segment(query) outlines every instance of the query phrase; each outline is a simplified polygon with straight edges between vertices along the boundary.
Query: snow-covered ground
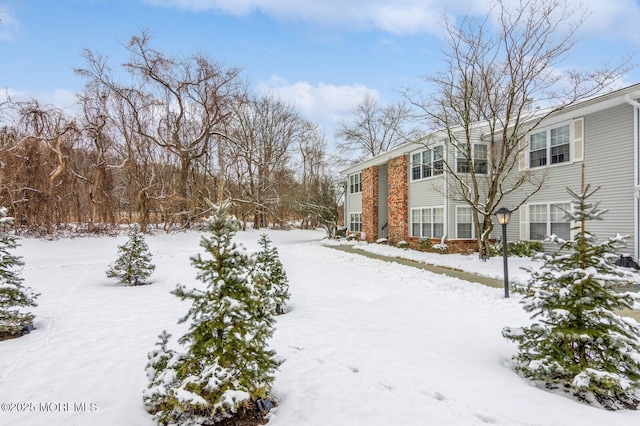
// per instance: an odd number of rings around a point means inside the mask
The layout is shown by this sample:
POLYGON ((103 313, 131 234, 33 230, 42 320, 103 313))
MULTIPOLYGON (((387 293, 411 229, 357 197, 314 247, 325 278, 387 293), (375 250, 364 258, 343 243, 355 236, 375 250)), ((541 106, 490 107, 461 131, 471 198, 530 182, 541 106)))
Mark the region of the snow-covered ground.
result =
MULTIPOLYGON (((338 251, 323 245, 321 231, 268 231, 288 274, 291 294, 290 312, 278 318, 272 346, 283 359, 273 390, 279 402, 269 422, 270 426, 414 425, 463 426, 491 424, 495 425, 564 426, 639 425, 640 411, 607 412, 531 386, 509 368, 516 347, 501 336, 503 326, 518 326, 530 322, 515 296, 505 300, 500 288, 491 288, 413 268, 338 251)), ((143 369, 159 333, 165 329, 178 338, 186 329, 176 321, 187 312, 188 304, 169 293, 177 283, 196 285, 195 273, 188 258, 201 251, 198 232, 147 236, 156 267, 151 286, 121 287, 105 277, 106 266, 115 260, 117 248, 127 237, 76 238, 51 241, 24 238, 16 254, 23 255, 25 284, 42 293, 35 309, 37 330, 22 338, 0 342, 0 426, 66 425, 153 426, 140 398, 148 382, 143 369)), ((359 248, 388 255, 411 254, 438 263, 502 279, 502 260, 498 258, 485 263, 473 256, 421 254, 378 245, 359 248)), ((522 281, 527 277, 519 266, 539 266, 530 260, 510 259, 510 276, 522 281)), ((262 231, 239 232, 236 239, 252 251, 258 249, 257 241, 262 231)))

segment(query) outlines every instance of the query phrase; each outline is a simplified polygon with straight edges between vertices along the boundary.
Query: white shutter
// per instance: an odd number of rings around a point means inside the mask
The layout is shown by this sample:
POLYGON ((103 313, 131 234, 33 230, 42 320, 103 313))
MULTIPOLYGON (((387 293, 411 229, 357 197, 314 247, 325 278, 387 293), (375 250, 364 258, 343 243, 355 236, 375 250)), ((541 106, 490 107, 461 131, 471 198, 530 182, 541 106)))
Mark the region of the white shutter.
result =
POLYGON ((573 161, 583 161, 584 157, 584 119, 585 118, 581 117, 573 120, 573 161))
POLYGON ((529 212, 528 205, 523 205, 518 208, 520 220, 520 232, 519 239, 525 241, 529 240, 529 212))
POLYGON ((520 147, 518 157, 518 165, 519 171, 523 171, 528 169, 528 163, 527 159, 529 151, 529 148, 527 143, 528 135, 521 139, 518 143, 520 147))

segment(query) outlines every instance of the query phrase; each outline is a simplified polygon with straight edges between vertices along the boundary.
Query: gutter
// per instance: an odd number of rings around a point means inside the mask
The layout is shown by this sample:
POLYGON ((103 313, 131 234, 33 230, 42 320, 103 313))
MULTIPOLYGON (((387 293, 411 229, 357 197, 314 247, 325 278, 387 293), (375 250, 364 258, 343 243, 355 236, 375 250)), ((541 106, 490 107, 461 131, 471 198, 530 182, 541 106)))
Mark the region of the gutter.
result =
POLYGON ((634 151, 634 227, 634 252, 633 257, 637 260, 640 253, 640 238, 639 234, 640 226, 639 219, 640 185, 639 176, 640 172, 639 167, 639 146, 640 142, 639 133, 640 130, 639 125, 640 103, 632 99, 630 95, 626 94, 624 98, 626 102, 634 107, 634 143, 633 147, 634 151))

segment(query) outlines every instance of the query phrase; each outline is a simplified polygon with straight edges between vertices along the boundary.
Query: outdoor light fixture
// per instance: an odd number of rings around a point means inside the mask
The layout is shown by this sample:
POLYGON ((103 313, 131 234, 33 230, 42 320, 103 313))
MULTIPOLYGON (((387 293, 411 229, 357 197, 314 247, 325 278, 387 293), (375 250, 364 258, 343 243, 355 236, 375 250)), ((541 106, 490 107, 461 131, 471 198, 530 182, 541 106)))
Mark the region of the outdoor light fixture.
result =
POLYGON ((503 256, 504 278, 504 286, 505 298, 509 298, 508 268, 507 243, 507 232, 506 228, 510 221, 511 214, 512 212, 508 209, 502 206, 495 214, 498 220, 498 222, 502 227, 502 234, 503 256))
POLYGON ((512 212, 508 209, 504 207, 501 207, 495 214, 498 219, 499 224, 501 225, 505 225, 509 224, 511 215, 512 212))

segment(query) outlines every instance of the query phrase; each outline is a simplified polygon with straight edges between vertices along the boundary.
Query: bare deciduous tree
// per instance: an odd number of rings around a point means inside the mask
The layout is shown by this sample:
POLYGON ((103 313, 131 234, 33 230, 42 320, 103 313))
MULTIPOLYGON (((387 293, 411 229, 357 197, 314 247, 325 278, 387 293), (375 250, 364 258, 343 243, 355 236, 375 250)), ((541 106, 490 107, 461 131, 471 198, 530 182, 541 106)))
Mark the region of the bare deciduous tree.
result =
POLYGON ((238 108, 233 121, 231 135, 227 149, 227 157, 233 161, 236 174, 236 181, 242 192, 235 200, 251 207, 248 211, 253 215, 254 229, 268 225, 266 213, 276 217, 275 212, 288 180, 293 180, 293 174, 289 167, 292 150, 305 135, 305 122, 291 106, 280 100, 268 96, 250 100, 238 108))
POLYGON ((2 186, 3 196, 11 209, 17 226, 27 226, 38 232, 52 233, 54 225, 59 225, 70 221, 66 202, 69 194, 65 193, 68 187, 67 163, 74 139, 70 135, 77 134, 75 124, 62 110, 47 105, 43 106, 34 100, 10 103, 16 118, 16 126, 4 136, 2 156, 3 168, 2 186))
MULTIPOLYGON (((448 180, 447 197, 471 206, 479 253, 488 245, 493 226, 492 215, 506 196, 517 191, 522 195, 517 205, 512 206, 514 211, 544 186, 545 171, 520 170, 518 163, 528 148, 525 135, 551 114, 575 103, 605 91, 620 76, 626 60, 620 66, 585 72, 558 68, 575 44, 575 34, 585 18, 584 14, 570 7, 562 0, 520 0, 515 3, 504 0, 497 0, 489 13, 484 17, 465 16, 459 23, 445 19, 446 43, 443 50, 446 66, 443 71, 422 78, 435 89, 432 95, 423 96, 419 93, 407 91, 405 95, 412 104, 419 108, 429 127, 441 130, 437 138, 445 139, 450 153, 443 158, 448 180), (485 166, 477 167, 473 144, 483 142, 488 147, 485 166), (462 172, 456 168, 456 160, 461 160, 469 166, 462 172), (539 110, 531 107, 533 102, 546 108, 539 110), (479 135, 480 123, 484 131, 479 135)), ((436 140, 428 140, 425 145, 432 147, 436 140)))
POLYGON ((166 56, 150 47, 150 36, 145 31, 139 36, 132 37, 127 47, 132 59, 123 66, 134 78, 134 84, 120 84, 115 81, 104 59, 88 51, 83 52, 88 66, 75 72, 104 87, 109 96, 117 96, 129 102, 132 125, 141 139, 147 139, 176 156, 179 167, 177 182, 177 201, 178 215, 186 226, 197 212, 190 211, 189 181, 197 161, 208 153, 214 143, 226 136, 225 126, 231 117, 238 99, 244 97, 244 84, 240 77, 240 69, 225 67, 212 61, 204 55, 196 54, 187 58, 174 58, 166 56))
POLYGON ((406 102, 400 101, 395 104, 382 107, 378 101, 368 92, 353 111, 353 119, 351 123, 341 122, 335 136, 339 139, 337 146, 340 153, 349 155, 349 159, 355 161, 382 153, 397 145, 415 137, 417 133, 416 129, 410 128, 411 111, 406 102), (354 159, 354 153, 358 157, 354 159))

